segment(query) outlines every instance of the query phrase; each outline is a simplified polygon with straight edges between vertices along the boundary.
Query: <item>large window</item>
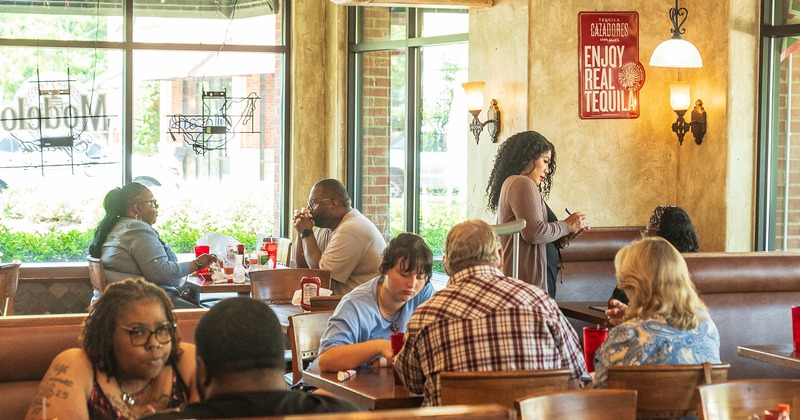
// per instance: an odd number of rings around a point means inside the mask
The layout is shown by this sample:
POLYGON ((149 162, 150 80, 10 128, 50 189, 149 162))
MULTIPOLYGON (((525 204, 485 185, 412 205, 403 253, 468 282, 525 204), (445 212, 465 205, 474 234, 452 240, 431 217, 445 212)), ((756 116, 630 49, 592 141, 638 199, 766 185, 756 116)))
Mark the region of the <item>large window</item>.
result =
POLYGON ((210 231, 232 235, 244 243, 254 243, 256 233, 280 234, 284 181, 286 125, 283 120, 287 47, 284 26, 287 0, 251 0, 225 3, 190 0, 171 1, 121 0, 117 2, 12 2, 0 0, 0 109, 0 253, 26 261, 84 261, 94 228, 104 213, 102 203, 106 192, 133 180, 151 187, 160 206, 156 230, 179 252, 191 252, 198 236, 210 231))
POLYGON ((466 217, 466 168, 467 113, 460 84, 467 81, 468 53, 467 43, 468 15, 467 10, 363 7, 351 11, 352 98, 353 108, 351 125, 354 135, 351 147, 351 187, 355 192, 356 206, 375 223, 387 239, 403 231, 417 232, 426 239, 436 255, 441 255, 444 239, 451 226, 466 217))

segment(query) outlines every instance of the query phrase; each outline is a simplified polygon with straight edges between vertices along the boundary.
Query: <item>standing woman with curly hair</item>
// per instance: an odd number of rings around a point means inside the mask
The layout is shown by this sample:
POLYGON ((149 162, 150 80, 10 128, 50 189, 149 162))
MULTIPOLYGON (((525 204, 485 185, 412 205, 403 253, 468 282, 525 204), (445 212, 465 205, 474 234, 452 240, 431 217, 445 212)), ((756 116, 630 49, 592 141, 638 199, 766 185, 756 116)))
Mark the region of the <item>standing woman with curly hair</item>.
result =
MULTIPOLYGON (((501 224, 521 219, 526 220, 526 226, 521 232, 519 255, 519 279, 548 291, 551 297, 555 296, 558 255, 558 249, 568 245, 568 241, 589 228, 583 227, 584 213, 574 212, 563 221, 559 221, 543 200, 549 196, 552 179, 556 169, 556 154, 554 145, 536 131, 525 131, 511 136, 499 147, 486 191, 488 198, 488 209, 497 213, 497 223, 501 224)), ((507 275, 512 275, 513 242, 510 236, 505 236, 501 238, 504 254, 503 272, 507 275)))

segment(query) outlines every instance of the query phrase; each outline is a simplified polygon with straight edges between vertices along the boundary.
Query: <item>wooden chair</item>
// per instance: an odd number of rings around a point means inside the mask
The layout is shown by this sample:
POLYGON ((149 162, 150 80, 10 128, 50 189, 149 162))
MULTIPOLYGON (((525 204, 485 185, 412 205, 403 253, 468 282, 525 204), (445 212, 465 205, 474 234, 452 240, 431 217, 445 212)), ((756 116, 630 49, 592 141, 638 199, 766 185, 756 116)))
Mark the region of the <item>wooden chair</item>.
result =
POLYGON ((552 370, 487 371, 473 372, 441 372, 440 379, 442 405, 482 404, 495 403, 508 408, 513 408, 516 400, 525 397, 530 397, 554 391, 567 391, 570 374, 570 369, 556 369, 552 370))
MULTIPOLYGON (((290 238, 274 237, 268 237, 264 238, 267 242, 278 242, 277 257, 277 262, 282 264, 286 267, 292 267, 291 263, 293 255, 292 250, 293 243, 290 238)), ((259 247, 262 244, 258 244, 259 247)))
POLYGON ((342 296, 312 296, 310 300, 311 307, 310 312, 333 312, 336 308, 341 300, 342 296))
POLYGON ((302 371, 307 363, 309 363, 317 357, 320 344, 320 339, 327 327, 328 321, 332 313, 330 312, 312 312, 293 315, 289 317, 289 325, 287 331, 290 341, 290 345, 292 357, 292 373, 287 375, 287 382, 291 385, 297 384, 302 379, 302 371), (288 375, 291 375, 291 381, 288 380, 288 375))
POLYGON ((549 419, 597 420, 636 420, 636 410, 637 392, 633 390, 599 390, 577 390, 551 393, 519 400, 514 403, 520 420, 549 419))
POLYGON ((509 420, 514 418, 510 409, 494 404, 486 404, 484 405, 465 405, 438 407, 428 407, 357 412, 308 414, 253 418, 259 420, 396 420, 418 419, 477 420, 509 420))
POLYGON ((252 298, 261 300, 269 304, 290 304, 295 291, 300 289, 300 282, 303 277, 319 277, 321 281, 321 287, 329 289, 331 288, 330 272, 326 270, 303 268, 287 268, 285 269, 274 269, 256 270, 250 272, 251 292, 252 298))
POLYGON ((18 286, 19 273, 21 262, 17 260, 13 261, 12 263, 0 264, 0 296, 2 296, 2 315, 4 316, 13 315, 14 305, 14 300, 18 286))
POLYGON ((526 227, 526 220, 522 219, 497 225, 493 225, 492 227, 498 236, 513 235, 513 252, 512 263, 513 267, 512 272, 512 277, 518 278, 519 256, 519 249, 520 231, 526 227))
POLYGON ((89 265, 89 276, 92 288, 100 293, 103 293, 107 285, 106 278, 102 261, 100 258, 96 258, 91 256, 87 256, 87 260, 89 265))
POLYGON ((693 417, 698 415, 700 400, 696 388, 700 385, 722 382, 726 381, 730 364, 713 365, 709 363, 691 365, 655 365, 633 366, 612 366, 608 368, 608 376, 607 383, 609 389, 630 389, 638 391, 637 406, 637 419, 661 418, 693 417))
POLYGON ((748 380, 738 380, 717 384, 699 386, 699 391, 702 408, 702 418, 708 420, 749 419, 752 414, 761 414, 765 410, 770 409, 775 410, 778 404, 787 403, 795 411, 800 405, 800 380, 788 379, 752 379, 748 380))

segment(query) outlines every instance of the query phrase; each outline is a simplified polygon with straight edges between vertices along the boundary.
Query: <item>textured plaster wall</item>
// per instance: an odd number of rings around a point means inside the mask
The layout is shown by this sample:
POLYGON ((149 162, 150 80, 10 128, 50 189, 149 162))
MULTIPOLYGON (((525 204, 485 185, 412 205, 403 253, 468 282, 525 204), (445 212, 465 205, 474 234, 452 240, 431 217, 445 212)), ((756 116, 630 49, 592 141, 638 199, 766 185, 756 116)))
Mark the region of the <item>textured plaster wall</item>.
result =
MULTIPOLYGON (((685 208, 695 222, 703 250, 746 250, 752 247, 755 116, 756 43, 758 6, 754 0, 683 0, 680 5, 689 9, 685 37, 698 47, 705 63, 702 69, 670 69, 649 67, 648 62, 654 47, 670 36, 667 10, 675 4, 669 1, 594 0, 577 3, 546 0, 497 0, 493 8, 470 11, 470 79, 487 81, 485 96, 498 99, 505 119, 501 139, 526 128, 539 131, 555 144, 558 155, 558 170, 548 203, 563 218, 563 207, 587 212, 593 226, 643 225, 654 207, 660 204, 675 204, 685 208), (578 85, 577 16, 580 11, 638 11, 640 25, 639 56, 648 76, 640 95, 641 116, 633 120, 581 120, 578 116, 578 85), (669 127, 676 117, 669 105, 669 84, 679 81, 691 84, 692 98, 702 98, 708 115, 708 132, 702 145, 696 145, 690 133, 681 147, 669 127)), ((484 190, 497 146, 483 139, 478 147, 470 143, 469 216, 493 220, 495 216, 486 212, 484 190)))
POLYGON ((345 137, 347 91, 346 87, 347 37, 347 8, 335 5, 327 0, 292 1, 292 51, 290 75, 291 85, 290 108, 290 119, 292 124, 290 162, 290 204, 286 208, 287 215, 291 216, 292 210, 303 206, 313 184, 320 179, 331 177, 345 181, 346 148, 345 137))

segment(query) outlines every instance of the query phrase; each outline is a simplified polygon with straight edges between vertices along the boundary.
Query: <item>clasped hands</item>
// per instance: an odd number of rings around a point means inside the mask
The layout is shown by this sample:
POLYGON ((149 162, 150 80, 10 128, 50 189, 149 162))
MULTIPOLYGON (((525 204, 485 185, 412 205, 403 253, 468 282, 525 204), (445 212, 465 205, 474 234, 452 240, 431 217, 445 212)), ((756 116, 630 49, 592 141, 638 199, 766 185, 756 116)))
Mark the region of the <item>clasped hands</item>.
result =
POLYGON ((293 225, 298 232, 308 229, 312 229, 315 224, 312 218, 313 216, 311 212, 306 208, 302 208, 293 212, 293 225))

